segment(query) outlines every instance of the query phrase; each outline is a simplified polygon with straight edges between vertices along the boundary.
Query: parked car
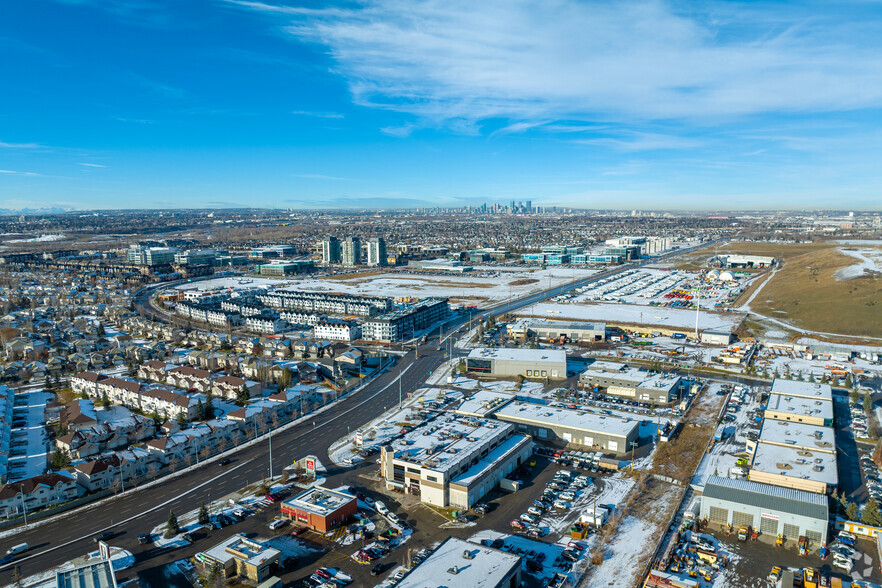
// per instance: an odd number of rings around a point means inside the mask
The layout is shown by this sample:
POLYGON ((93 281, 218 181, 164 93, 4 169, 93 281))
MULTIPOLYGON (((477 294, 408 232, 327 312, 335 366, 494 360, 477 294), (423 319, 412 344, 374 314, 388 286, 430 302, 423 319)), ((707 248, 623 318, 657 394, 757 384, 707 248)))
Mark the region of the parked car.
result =
POLYGON ((533 524, 537 522, 537 520, 532 516, 528 514, 525 513, 520 515, 520 520, 527 523, 533 524))
POLYGON ((268 527, 272 530, 276 530, 287 524, 287 521, 284 519, 276 519, 268 523, 268 527))
POLYGON ((372 576, 376 576, 383 572, 384 567, 384 563, 379 563, 372 567, 370 572, 372 576))

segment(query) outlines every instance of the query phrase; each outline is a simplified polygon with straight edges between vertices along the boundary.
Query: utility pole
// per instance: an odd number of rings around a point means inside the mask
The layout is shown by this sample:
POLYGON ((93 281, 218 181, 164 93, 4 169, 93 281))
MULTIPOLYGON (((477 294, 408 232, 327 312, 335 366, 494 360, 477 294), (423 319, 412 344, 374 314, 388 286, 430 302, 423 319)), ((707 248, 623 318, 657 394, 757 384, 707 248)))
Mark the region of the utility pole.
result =
POLYGON ((22 504, 24 519, 25 529, 29 528, 28 527, 27 514, 27 509, 26 504, 24 499, 23 484, 20 484, 20 496, 22 504))
POLYGON ((269 451, 269 465, 270 479, 274 478, 273 477, 273 471, 272 448, 272 430, 270 430, 268 435, 269 451))

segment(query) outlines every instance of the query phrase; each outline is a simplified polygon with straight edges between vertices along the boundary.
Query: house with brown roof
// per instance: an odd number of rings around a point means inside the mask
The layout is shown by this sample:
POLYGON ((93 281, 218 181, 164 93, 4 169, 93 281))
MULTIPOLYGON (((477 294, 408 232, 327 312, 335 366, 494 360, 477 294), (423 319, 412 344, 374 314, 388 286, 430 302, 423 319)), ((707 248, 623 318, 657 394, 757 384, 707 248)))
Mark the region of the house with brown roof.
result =
POLYGON ((61 504, 77 498, 82 491, 77 484, 76 478, 67 472, 41 474, 31 478, 0 486, 0 515, 7 517, 19 516, 22 512, 22 500, 28 512, 61 504))
POLYGON ((248 393, 250 399, 260 394, 262 388, 261 383, 234 376, 221 376, 213 381, 212 391, 215 395, 233 400, 237 400, 240 391, 244 388, 248 393))
POLYGON ((202 392, 206 392, 211 389, 211 383, 212 373, 209 371, 189 366, 180 366, 167 371, 166 383, 187 390, 197 390, 202 392))
POLYGON ((85 371, 76 374, 71 377, 71 386, 74 392, 91 396, 97 396, 97 383, 107 378, 107 377, 99 373, 90 371, 85 371))

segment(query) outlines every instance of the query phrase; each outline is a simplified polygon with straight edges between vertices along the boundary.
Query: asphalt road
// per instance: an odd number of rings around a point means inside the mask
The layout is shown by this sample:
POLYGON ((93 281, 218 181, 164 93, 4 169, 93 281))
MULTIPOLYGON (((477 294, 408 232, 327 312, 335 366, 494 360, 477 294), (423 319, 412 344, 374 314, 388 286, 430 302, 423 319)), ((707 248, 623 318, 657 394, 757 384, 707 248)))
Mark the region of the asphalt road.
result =
MULTIPOLYGON (((0 540, 0 555, 13 545, 27 541, 31 549, 16 558, 14 563, 0 567, 0 582, 9 582, 14 565, 18 566, 24 576, 61 564, 94 549, 93 536, 108 529, 117 535, 110 543, 144 555, 137 543, 137 536, 165 522, 170 510, 181 513, 196 509, 209 495, 222 496, 258 480, 269 471, 268 444, 262 443, 235 451, 230 465, 221 467, 213 463, 190 469, 176 477, 119 498, 100 506, 82 508, 0 540)), ((357 393, 344 399, 309 421, 273 434, 273 466, 276 471, 309 454, 315 455, 329 468, 328 475, 336 473, 325 451, 334 441, 378 416, 399 401, 398 376, 402 374, 401 389, 404 395, 422 386, 428 377, 445 359, 443 351, 437 351, 439 333, 435 332, 426 344, 419 347, 419 359, 410 351, 391 368, 357 393)), ((445 328, 445 336, 464 332, 475 319, 510 312, 608 276, 623 272, 637 264, 629 264, 579 280, 449 321, 445 328)), ((135 306, 144 312, 149 289, 143 289, 136 297, 135 306)))

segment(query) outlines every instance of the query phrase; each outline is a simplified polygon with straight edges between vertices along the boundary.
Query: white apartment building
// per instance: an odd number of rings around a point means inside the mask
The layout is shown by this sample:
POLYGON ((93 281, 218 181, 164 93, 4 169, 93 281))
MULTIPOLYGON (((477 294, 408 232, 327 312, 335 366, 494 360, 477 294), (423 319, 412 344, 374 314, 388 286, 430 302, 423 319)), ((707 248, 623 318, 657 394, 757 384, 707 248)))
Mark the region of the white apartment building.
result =
POLYGON ((348 341, 356 340, 361 338, 361 329, 359 325, 352 321, 340 321, 326 320, 316 324, 314 328, 314 337, 317 339, 322 339, 348 341))

